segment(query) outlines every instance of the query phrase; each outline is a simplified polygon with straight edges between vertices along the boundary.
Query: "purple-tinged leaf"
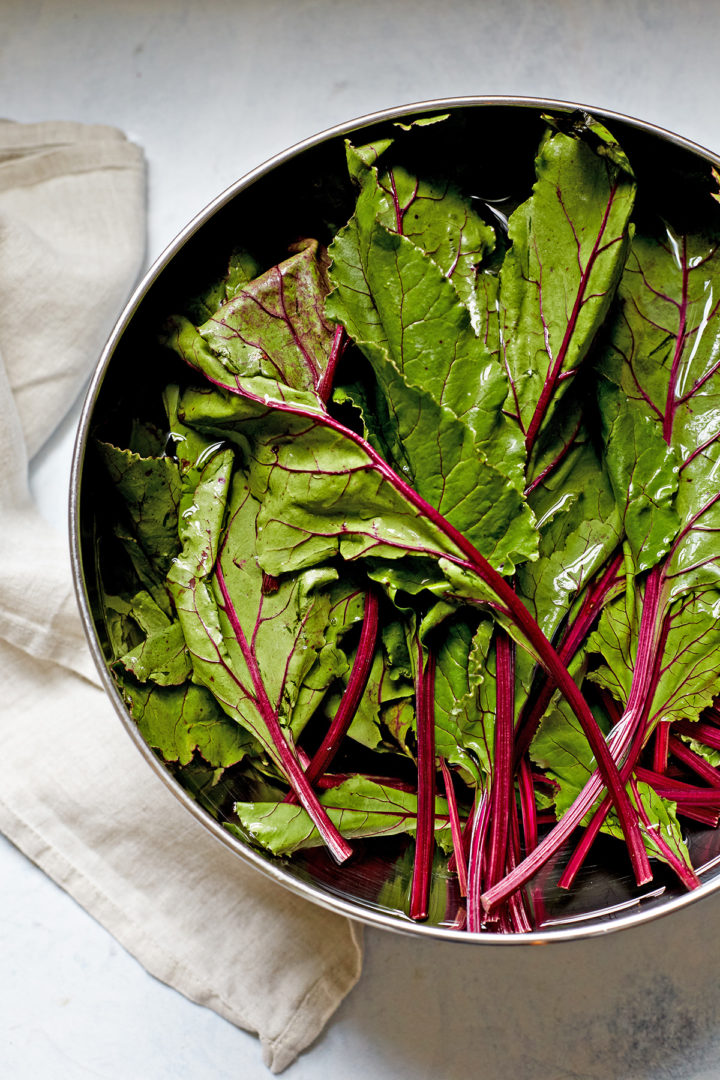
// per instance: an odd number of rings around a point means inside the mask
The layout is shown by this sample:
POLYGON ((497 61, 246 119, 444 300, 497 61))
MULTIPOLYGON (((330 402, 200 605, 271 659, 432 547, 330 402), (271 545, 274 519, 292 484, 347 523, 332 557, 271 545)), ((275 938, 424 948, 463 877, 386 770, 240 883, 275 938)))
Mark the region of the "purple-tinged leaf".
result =
MULTIPOLYGON (((205 322, 197 330, 214 360, 214 373, 234 376, 243 382, 263 378, 310 393, 317 393, 332 352, 335 328, 324 316, 324 301, 330 287, 327 278, 327 257, 315 241, 304 241, 297 252, 259 277, 244 285, 205 322)), ((179 319, 174 333, 186 325, 179 319)))
POLYGON ((449 813, 454 856, 460 894, 462 896, 467 896, 467 861, 465 853, 463 837, 456 795, 450 770, 444 758, 440 758, 440 762, 449 813))

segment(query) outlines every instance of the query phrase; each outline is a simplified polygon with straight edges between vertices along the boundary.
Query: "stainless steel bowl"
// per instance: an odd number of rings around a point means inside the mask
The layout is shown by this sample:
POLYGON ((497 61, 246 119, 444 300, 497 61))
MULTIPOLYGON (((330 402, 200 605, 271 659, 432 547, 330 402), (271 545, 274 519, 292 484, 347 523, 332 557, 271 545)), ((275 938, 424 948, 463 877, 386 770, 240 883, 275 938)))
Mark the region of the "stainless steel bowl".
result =
POLYGON ((493 933, 469 934, 454 927, 458 899, 450 876, 440 868, 434 878, 429 922, 417 924, 402 914, 402 899, 412 870, 402 842, 369 849, 340 870, 323 851, 301 853, 290 860, 274 858, 243 843, 223 827, 224 804, 243 793, 222 785, 203 806, 180 785, 170 770, 143 741, 108 672, 103 643, 105 636, 97 605, 96 510, 103 497, 103 486, 88 463, 88 445, 95 427, 112 415, 142 415, 154 395, 168 380, 168 368, 151 362, 156 329, 183 296, 190 296, 219 270, 233 245, 251 238, 271 255, 299 235, 313 235, 313 225, 328 200, 341 204, 348 196, 344 165, 344 138, 361 130, 366 141, 389 122, 432 113, 451 113, 451 123, 441 134, 450 169, 473 174, 473 191, 489 199, 512 197, 513 189, 527 189, 543 113, 568 114, 581 108, 606 122, 632 156, 641 186, 644 177, 671 209, 691 206, 710 165, 720 168, 720 158, 685 139, 644 122, 591 106, 532 98, 468 97, 423 102, 368 115, 321 133, 288 149, 237 181, 194 218, 150 269, 123 311, 100 358, 84 404, 73 459, 70 508, 72 559, 77 595, 88 640, 105 687, 122 722, 147 762, 184 805, 218 840, 277 883, 322 906, 378 927, 446 940, 513 945, 580 938, 635 925, 679 909, 720 887, 720 830, 694 828, 688 837, 694 864, 700 868, 701 888, 687 894, 659 869, 652 885, 637 890, 621 848, 613 842, 595 845, 592 863, 587 864, 570 897, 554 886, 564 860, 556 858, 531 884, 542 893, 546 917, 538 932, 510 935, 493 933))

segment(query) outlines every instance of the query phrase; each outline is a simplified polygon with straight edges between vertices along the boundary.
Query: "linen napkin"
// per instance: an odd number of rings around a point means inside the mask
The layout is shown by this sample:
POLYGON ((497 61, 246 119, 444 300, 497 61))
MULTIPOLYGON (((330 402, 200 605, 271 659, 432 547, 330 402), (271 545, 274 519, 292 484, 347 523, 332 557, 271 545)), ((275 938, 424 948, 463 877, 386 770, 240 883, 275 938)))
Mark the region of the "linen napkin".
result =
POLYGON ((0 736, 5 754, 0 791, 0 829, 118 939, 155 976, 261 1039, 265 1064, 280 1073, 318 1034, 361 973, 360 927, 298 898, 239 860, 186 812, 133 746, 102 689, 86 644, 73 593, 67 542, 39 516, 26 483, 28 462, 72 404, 139 270, 144 246, 144 173, 142 152, 114 128, 61 122, 24 125, 0 120, 0 437, 3 574, 0 580, 0 736))

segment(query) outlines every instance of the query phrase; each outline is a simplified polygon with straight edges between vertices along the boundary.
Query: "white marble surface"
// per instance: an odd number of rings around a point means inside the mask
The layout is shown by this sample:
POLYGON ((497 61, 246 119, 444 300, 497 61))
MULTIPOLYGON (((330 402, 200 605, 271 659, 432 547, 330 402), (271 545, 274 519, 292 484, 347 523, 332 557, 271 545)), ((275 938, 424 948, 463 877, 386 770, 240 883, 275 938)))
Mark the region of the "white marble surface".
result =
MULTIPOLYGON (((384 107, 449 94, 529 94, 579 101, 642 116, 720 151, 719 7, 708 0, 611 0, 586 4, 565 0, 412 0, 194 0, 0 0, 0 112, 18 121, 57 118, 118 124, 144 147, 149 162, 149 259, 154 258, 189 218, 235 178, 274 153, 324 127, 384 107)), ((376 1076, 383 1080, 459 1080, 463 1078, 541 1080, 709 1080, 720 1075, 720 904, 720 898, 703 900, 679 915, 604 939, 539 949, 444 947, 376 931, 368 932, 364 977, 315 1046, 284 1074, 291 1080, 376 1076)), ((252 1080, 266 1076, 256 1040, 151 979, 102 929, 5 841, 0 843, 0 1076, 57 1080, 252 1080)), ((33 466, 33 487, 48 518, 63 523, 74 421, 72 416, 33 466)))

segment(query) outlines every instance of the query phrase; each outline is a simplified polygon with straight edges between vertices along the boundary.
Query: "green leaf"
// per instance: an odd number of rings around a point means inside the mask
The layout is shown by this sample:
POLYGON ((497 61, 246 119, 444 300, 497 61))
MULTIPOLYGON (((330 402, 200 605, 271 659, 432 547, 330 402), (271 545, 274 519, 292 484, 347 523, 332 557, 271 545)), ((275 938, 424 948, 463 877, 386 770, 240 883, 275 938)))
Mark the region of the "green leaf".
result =
POLYGON ((342 641, 352 628, 362 622, 364 611, 365 590, 349 579, 336 582, 330 586, 325 643, 307 674, 299 685, 290 725, 293 735, 297 739, 307 723, 324 701, 329 712, 334 712, 333 706, 338 700, 333 696, 326 700, 326 695, 333 682, 348 675, 351 663, 342 641))
MULTIPOLYGON (((666 616, 667 635, 661 655, 657 658, 659 678, 648 712, 647 735, 660 721, 697 720, 704 709, 712 703, 717 693, 717 673, 720 667, 720 592, 710 591, 702 594, 686 596, 671 605, 666 616)), ((637 647, 637 615, 622 597, 604 610, 597 629, 590 639, 589 650, 601 652, 606 664, 589 677, 607 689, 623 704, 627 704, 633 677, 637 647)))
POLYGON ((605 383, 601 388, 599 400, 605 432, 607 466, 627 539, 633 553, 636 570, 640 572, 652 568, 669 550, 680 524, 675 502, 678 486, 679 463, 675 450, 665 442, 660 426, 635 403, 605 383))
POLYGON ((231 253, 226 274, 211 284, 202 295, 192 299, 187 308, 186 313, 191 320, 199 324, 210 318, 223 303, 234 298, 238 291, 259 275, 260 269, 253 257, 247 252, 240 249, 231 253))
MULTIPOLYGON (((273 576, 326 562, 338 554, 349 560, 365 557, 396 559, 411 555, 436 561, 442 556, 465 558, 448 531, 414 503, 405 480, 393 473, 368 444, 348 430, 323 418, 276 410, 257 413, 254 405, 235 395, 188 391, 183 396, 181 410, 186 424, 252 445, 248 471, 253 492, 262 505, 258 521, 258 552, 264 569, 273 576)), ((480 487, 467 489, 471 479, 479 474, 476 461, 461 461, 450 433, 437 438, 453 463, 445 492, 440 484, 436 490, 451 525, 468 531, 470 541, 476 540, 482 554, 505 573, 510 571, 516 559, 534 552, 535 535, 518 495, 499 474, 480 465, 486 481, 480 487)), ((443 580, 430 565, 427 577, 437 584, 443 580)), ((429 476, 428 483, 437 484, 437 479, 429 476)))
POLYGON ((129 677, 116 671, 116 678, 126 703, 145 741, 169 762, 189 763, 197 751, 213 768, 226 768, 242 760, 246 755, 255 751, 256 745, 251 736, 223 713, 211 693, 205 688, 190 682, 177 686, 161 686, 154 683, 140 684, 129 677))
POLYGON ((218 451, 224 448, 224 443, 216 437, 211 437, 184 423, 180 413, 181 390, 178 384, 168 384, 163 395, 163 402, 167 415, 170 433, 180 477, 181 492, 178 519, 182 520, 183 514, 193 503, 194 492, 201 477, 204 466, 218 451))
POLYGON ((98 446, 110 478, 126 505, 138 540, 150 561, 164 572, 178 551, 178 508, 180 497, 180 479, 176 462, 167 457, 146 458, 127 450, 123 450, 101 441, 98 446))
MULTIPOLYGON (((486 450, 520 486, 523 453, 517 433, 506 421, 502 411, 509 387, 500 359, 492 357, 474 330, 470 313, 439 263, 411 239, 386 225, 395 216, 374 167, 363 166, 355 171, 361 175, 362 186, 353 218, 337 236, 329 250, 332 261, 330 279, 335 287, 326 304, 327 314, 343 324, 373 365, 379 383, 392 408, 393 372, 399 374, 406 386, 423 390, 432 400, 466 423, 479 450, 486 450)), ((447 229, 442 200, 428 201, 423 214, 437 217, 437 230, 447 229)))
MULTIPOLYGON (((720 456, 720 364, 717 357, 720 334, 720 261, 717 238, 674 234, 668 227, 665 236, 636 235, 618 293, 621 305, 601 367, 604 377, 628 399, 627 410, 644 417, 642 431, 646 447, 654 446, 659 489, 669 486, 668 471, 676 469, 677 492, 673 502, 678 521, 674 530, 665 504, 662 517, 669 523, 663 547, 670 550, 666 573, 672 599, 697 586, 720 584, 720 562, 714 536, 720 525, 720 511, 716 479, 720 456), (661 437, 667 448, 664 463, 658 449, 661 437), (652 439, 648 434, 651 424, 656 431, 652 439)), ((618 452, 617 440, 607 448, 618 452)), ((627 493, 618 492, 618 499, 627 500, 627 493)))
MULTIPOLYGON (((263 694, 281 723, 289 726, 302 685, 324 648, 331 600, 326 588, 338 578, 335 570, 319 569, 278 581, 271 592, 265 593, 263 575, 255 555, 258 509, 242 473, 233 474, 233 451, 221 451, 205 465, 191 510, 183 515, 181 530, 183 549, 167 576, 193 663, 194 678, 210 689, 224 711, 256 736, 272 759, 279 760, 263 714, 263 694), (217 578, 220 567, 235 617, 244 635, 242 642, 237 639, 228 606, 217 578)), ((321 667, 328 684, 344 665, 344 655, 330 644, 330 661, 321 667)))
POLYGON ((371 362, 382 391, 392 404, 393 381, 389 375, 399 373, 407 386, 423 390, 437 406, 442 406, 468 426, 479 449, 495 450, 517 474, 520 467, 520 447, 502 413, 508 387, 502 367, 489 354, 473 330, 469 314, 449 281, 433 261, 405 238, 377 225, 372 228, 367 247, 368 265, 355 269, 350 260, 360 258, 351 223, 333 243, 331 278, 337 287, 326 304, 328 315, 341 322, 371 362), (364 296, 357 291, 366 280, 372 292, 364 296))
POLYGON ((515 412, 529 450, 535 447, 538 435, 553 419, 575 372, 582 363, 608 311, 625 262, 629 240, 629 220, 636 188, 630 175, 605 155, 598 155, 585 139, 557 134, 544 141, 536 162, 537 177, 532 196, 513 213, 509 222, 510 247, 500 274, 501 324, 505 358, 511 381, 515 412))
MULTIPOLYGON (((577 720, 562 699, 557 699, 553 707, 548 710, 531 745, 530 752, 532 760, 544 770, 549 778, 557 785, 554 801, 558 817, 562 816, 575 800, 595 769, 595 761, 586 738, 577 720)), ((591 816, 589 811, 582 823, 587 824, 591 816)))
POLYGON ((489 656, 493 625, 492 620, 483 618, 475 632, 465 621, 451 621, 444 630, 437 656, 435 683, 435 730, 436 752, 450 763, 460 765, 472 776, 479 787, 484 787, 491 772, 494 740, 495 692, 494 669, 494 655, 489 656))
POLYGON ((146 634, 144 640, 119 658, 117 663, 140 682, 151 681, 160 685, 180 685, 185 682, 191 673, 192 667, 180 624, 170 620, 147 592, 141 592, 134 597, 128 612, 146 634))
POLYGON ((149 458, 157 458, 164 455, 166 448, 166 440, 165 433, 154 424, 145 422, 136 418, 132 422, 128 442, 128 449, 142 457, 149 458))
POLYGON ((407 384, 384 356, 376 356, 375 371, 384 373, 380 381, 385 388, 390 419, 379 440, 385 447, 384 457, 401 475, 405 475, 415 491, 467 537, 495 565, 509 572, 515 562, 534 557, 537 549, 533 518, 521 494, 507 479, 502 467, 497 467, 478 453, 471 429, 444 407, 437 405, 430 393, 407 384))
POLYGON ((141 637, 136 622, 131 615, 131 604, 130 600, 121 596, 107 593, 105 589, 101 587, 99 599, 102 616, 102 622, 105 628, 114 660, 126 653, 134 646, 138 644, 141 637))
POLYGON ((517 576, 517 591, 548 639, 552 641, 559 626, 590 579, 607 561, 622 539, 622 529, 611 488, 603 466, 586 434, 581 430, 566 455, 528 497, 537 519, 540 538, 538 559, 519 566, 517 576))
MULTIPOLYGON (((362 776, 354 776, 337 786, 322 793, 320 801, 331 820, 346 839, 393 835, 404 832, 414 836, 417 814, 417 795, 381 784, 362 776)), ((257 843, 277 855, 286 855, 303 848, 319 846, 322 840, 305 810, 298 805, 283 803, 239 803, 234 807, 246 833, 257 843)), ((436 832, 438 841, 442 839, 442 834, 450 831, 446 800, 438 798, 436 802, 436 832)), ((229 824, 230 831, 237 831, 229 824)))
POLYGON ((482 322, 476 289, 477 267, 493 251, 495 244, 494 230, 476 213, 472 200, 463 195, 457 187, 446 180, 417 176, 401 164, 406 139, 386 140, 357 148, 346 142, 349 174, 363 188, 367 188, 369 198, 374 202, 376 219, 383 226, 404 236, 433 259, 447 277, 452 280, 458 294, 470 313, 474 328, 477 332, 482 322))
MULTIPOLYGON (((414 727, 414 687, 411 682, 401 679, 394 679, 382 650, 378 650, 374 657, 367 685, 347 734, 349 738, 370 749, 380 752, 401 748, 407 753, 407 735, 414 727), (388 744, 385 729, 390 733, 397 746, 388 744)), ((340 702, 340 692, 328 698, 327 709, 332 716, 340 702)))

